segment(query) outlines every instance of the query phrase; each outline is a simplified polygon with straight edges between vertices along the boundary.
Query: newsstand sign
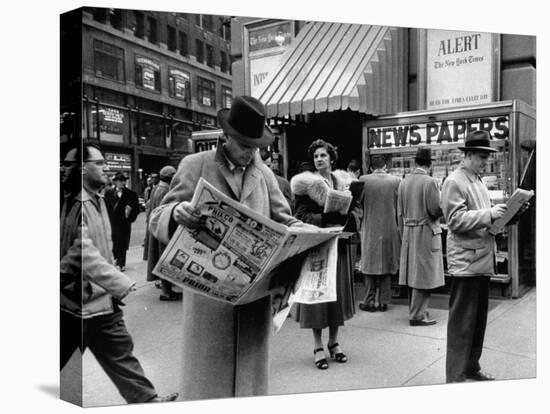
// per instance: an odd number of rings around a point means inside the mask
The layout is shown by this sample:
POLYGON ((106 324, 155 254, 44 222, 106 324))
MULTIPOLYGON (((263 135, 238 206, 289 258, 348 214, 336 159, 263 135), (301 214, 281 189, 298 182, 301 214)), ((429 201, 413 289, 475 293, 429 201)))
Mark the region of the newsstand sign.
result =
POLYGON ((424 145, 459 144, 464 142, 465 137, 471 132, 478 130, 484 130, 490 132, 493 139, 504 140, 509 137, 509 115, 493 117, 474 118, 432 122, 403 125, 377 127, 368 129, 368 143, 369 148, 375 148, 412 147, 424 145))

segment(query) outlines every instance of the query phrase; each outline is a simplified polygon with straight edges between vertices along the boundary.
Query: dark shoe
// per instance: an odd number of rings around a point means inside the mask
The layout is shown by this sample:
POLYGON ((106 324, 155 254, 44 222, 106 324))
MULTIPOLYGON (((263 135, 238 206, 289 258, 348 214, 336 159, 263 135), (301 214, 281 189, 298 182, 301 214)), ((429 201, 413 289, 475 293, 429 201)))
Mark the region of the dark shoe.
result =
POLYGON ((163 397, 159 397, 158 395, 147 401, 148 402, 168 402, 176 400, 179 395, 177 392, 173 392, 175 393, 172 393, 163 397))
POLYGON ((120 269, 121 272, 125 272, 126 269, 125 266, 121 266, 120 269))
MULTIPOLYGON (((324 357, 320 359, 315 359, 314 364, 315 362, 315 366, 319 369, 324 370, 328 369, 328 363, 325 357, 324 357)), ((318 349, 314 349, 314 356, 319 352, 323 352, 323 356, 324 355, 324 351, 323 348, 316 348, 318 349)))
POLYGON ((490 374, 479 370, 479 371, 467 374, 466 373, 466 378, 469 379, 477 381, 491 381, 496 379, 490 374))
POLYGON ((335 352, 334 349, 340 346, 337 342, 331 345, 327 345, 330 355, 330 357, 340 363, 344 363, 347 362, 347 356, 342 352, 335 352))
POLYGON ((436 320, 430 319, 426 316, 423 319, 419 320, 410 320, 409 322, 410 326, 427 326, 436 324, 437 322, 436 320))
POLYGON ((382 304, 380 305, 379 305, 378 309, 380 312, 384 312, 387 311, 388 307, 388 305, 386 304, 382 304))
POLYGON ((361 302, 359 304, 359 309, 364 311, 371 312, 375 312, 377 311, 376 307, 372 305, 368 305, 361 302))

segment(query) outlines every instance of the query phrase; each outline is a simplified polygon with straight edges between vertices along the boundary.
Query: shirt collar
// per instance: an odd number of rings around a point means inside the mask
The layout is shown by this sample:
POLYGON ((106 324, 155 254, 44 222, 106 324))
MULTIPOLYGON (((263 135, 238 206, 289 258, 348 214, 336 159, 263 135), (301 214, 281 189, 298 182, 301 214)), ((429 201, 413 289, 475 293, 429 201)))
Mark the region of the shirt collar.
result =
POLYGON ((460 168, 464 171, 465 175, 473 182, 473 181, 480 180, 481 182, 481 176, 475 172, 470 168, 469 168, 465 165, 463 161, 462 162, 460 165, 460 168))
POLYGON ((225 150, 222 144, 222 153, 224 158, 225 158, 229 171, 233 173, 237 171, 241 172, 241 171, 245 172, 244 171, 249 165, 253 163, 254 157, 250 162, 250 163, 245 166, 238 166, 232 162, 230 158, 227 155, 225 150))

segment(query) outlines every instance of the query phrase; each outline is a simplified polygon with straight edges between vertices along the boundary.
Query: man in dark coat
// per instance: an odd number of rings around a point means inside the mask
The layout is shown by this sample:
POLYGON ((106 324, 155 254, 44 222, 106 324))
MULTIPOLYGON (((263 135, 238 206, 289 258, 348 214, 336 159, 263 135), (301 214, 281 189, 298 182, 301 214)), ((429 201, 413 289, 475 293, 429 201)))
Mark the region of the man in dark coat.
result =
POLYGON ((432 160, 430 148, 418 148, 415 158, 416 168, 401 182, 398 192, 398 219, 402 239, 400 263, 399 284, 409 286, 409 322, 411 326, 423 326, 432 325, 437 322, 429 318, 427 310, 431 290, 444 285, 444 276, 440 222, 438 218, 442 216, 440 205, 440 192, 437 179, 429 176, 428 172, 432 160))
POLYGON ((115 187, 105 192, 105 199, 111 222, 113 247, 113 252, 117 265, 121 271, 125 271, 126 259, 126 253, 129 247, 131 231, 131 225, 136 219, 139 212, 139 203, 137 193, 127 188, 126 185, 127 177, 119 171, 115 176, 113 180, 115 187))
MULTIPOLYGON (((177 170, 172 166, 165 166, 160 170, 159 175, 160 179, 158 184, 154 188, 150 194, 149 205, 146 222, 149 223, 150 214, 154 209, 160 205, 162 200, 169 190, 169 185, 177 170)), ((147 226, 146 231, 147 245, 147 281, 154 281, 158 279, 152 272, 155 266, 163 252, 166 246, 160 242, 152 235, 147 226)), ((162 278, 160 282, 161 292, 159 299, 162 301, 168 301, 181 300, 182 295, 173 291, 173 284, 162 278)))

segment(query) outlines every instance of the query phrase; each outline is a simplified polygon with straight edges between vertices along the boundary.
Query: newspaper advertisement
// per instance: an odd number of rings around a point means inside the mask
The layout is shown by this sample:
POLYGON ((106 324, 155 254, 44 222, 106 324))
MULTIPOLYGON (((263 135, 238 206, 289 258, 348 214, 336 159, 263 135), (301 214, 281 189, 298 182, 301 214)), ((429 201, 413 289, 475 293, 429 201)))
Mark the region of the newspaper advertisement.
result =
POLYGON ((336 212, 341 214, 345 214, 348 212, 352 199, 352 194, 348 191, 341 191, 332 189, 328 189, 326 196, 326 200, 324 205, 324 209, 323 213, 336 212))
MULTIPOLYGON (((206 217, 206 226, 195 229, 189 229, 183 226, 179 226, 154 269, 152 273, 181 287, 223 302, 238 305, 251 302, 266 295, 277 286, 277 280, 282 274, 275 269, 287 259, 300 254, 330 239, 336 239, 341 228, 308 230, 295 229, 273 221, 261 215, 223 194, 201 177, 198 184, 191 204, 206 217)), ((298 266, 295 272, 284 271, 286 277, 292 276, 293 280, 284 280, 287 286, 294 283, 300 274, 298 266)))
POLYGON ((489 230, 489 234, 495 235, 503 231, 504 228, 512 218, 516 215, 523 205, 527 202, 534 196, 534 192, 521 189, 516 189, 510 198, 506 203, 506 211, 503 216, 494 221, 492 225, 489 230))

